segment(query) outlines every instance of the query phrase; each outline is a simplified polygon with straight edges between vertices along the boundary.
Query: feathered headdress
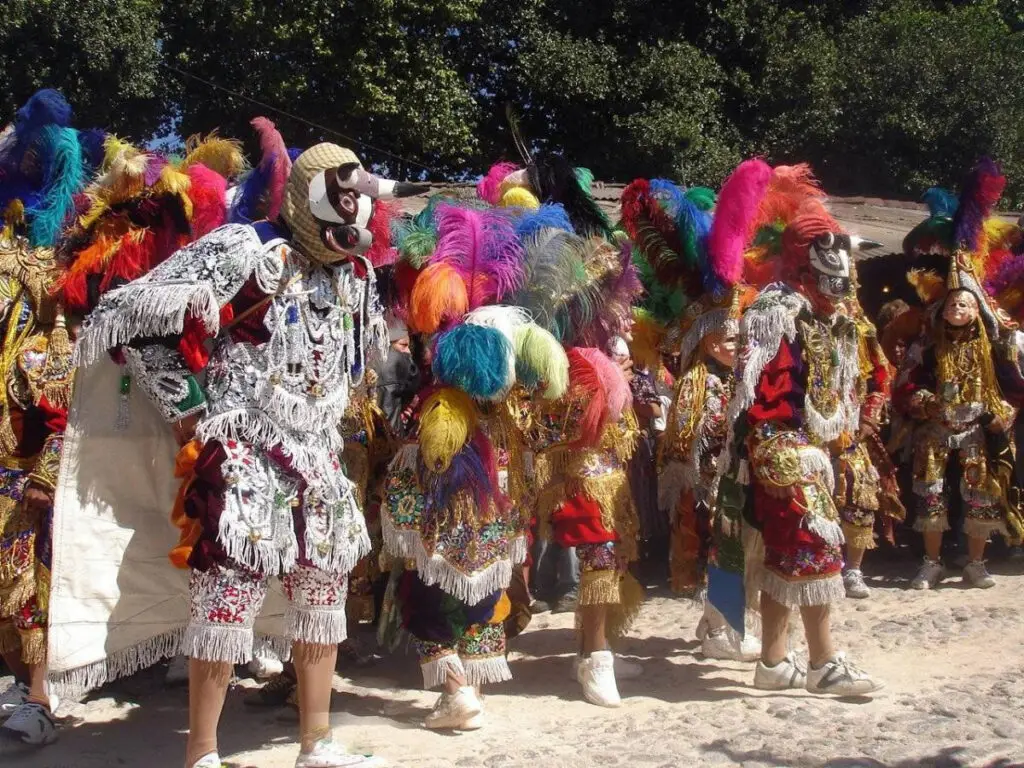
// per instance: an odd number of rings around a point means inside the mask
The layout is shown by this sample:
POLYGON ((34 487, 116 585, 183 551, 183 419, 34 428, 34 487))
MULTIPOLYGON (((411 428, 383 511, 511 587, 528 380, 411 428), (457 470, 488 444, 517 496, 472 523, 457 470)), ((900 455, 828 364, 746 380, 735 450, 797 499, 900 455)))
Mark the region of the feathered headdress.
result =
POLYGON ((1021 242, 1020 228, 995 216, 995 208, 1007 182, 997 163, 988 158, 982 158, 964 179, 959 197, 939 188, 929 189, 924 196, 929 208, 929 217, 910 232, 904 240, 904 253, 917 258, 924 253, 939 253, 948 256, 949 264, 945 272, 945 286, 936 283, 936 279, 915 264, 908 277, 923 299, 938 302, 948 290, 970 290, 978 300, 981 313, 991 333, 1011 324, 1005 310, 1015 317, 1021 314, 1021 298, 1015 284, 1024 271, 1014 250, 1021 242))
POLYGON ((285 187, 292 165, 291 154, 274 123, 265 117, 256 117, 250 123, 260 139, 261 160, 258 165, 246 174, 240 183, 231 204, 231 221, 241 223, 249 223, 262 219, 276 220, 279 215, 283 200, 285 187))

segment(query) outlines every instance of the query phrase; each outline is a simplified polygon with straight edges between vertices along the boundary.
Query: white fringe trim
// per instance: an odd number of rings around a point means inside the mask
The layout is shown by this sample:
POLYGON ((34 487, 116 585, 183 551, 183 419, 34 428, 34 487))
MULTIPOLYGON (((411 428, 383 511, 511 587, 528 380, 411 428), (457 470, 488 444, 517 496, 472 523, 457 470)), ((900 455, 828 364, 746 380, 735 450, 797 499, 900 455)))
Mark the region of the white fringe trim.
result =
POLYGON ((348 406, 351 382, 347 373, 343 373, 331 385, 331 391, 326 397, 318 398, 295 394, 267 379, 257 397, 258 402, 263 406, 263 412, 270 416, 275 422, 289 425, 291 430, 316 433, 323 431, 324 425, 339 422, 348 406))
POLYGON ((846 597, 841 574, 836 574, 831 576, 797 580, 788 580, 769 570, 762 572, 762 590, 782 605, 792 607, 805 607, 825 605, 840 601, 846 597))
POLYGON ((821 449, 813 446, 806 446, 799 450, 802 475, 806 478, 821 479, 830 493, 834 493, 835 485, 834 472, 830 457, 821 449))
POLYGON ((421 665, 421 670, 423 677, 423 683, 425 690, 440 687, 446 682, 449 673, 456 677, 466 677, 466 670, 459 656, 453 651, 452 653, 421 665))
POLYGON ((162 284, 148 283, 130 283, 109 293, 110 298, 123 298, 125 305, 118 311, 92 313, 86 322, 76 341, 73 360, 76 366, 88 365, 96 361, 108 350, 127 343, 138 337, 178 335, 183 331, 186 316, 193 315, 199 318, 209 333, 216 334, 219 330, 219 303, 213 288, 208 283, 181 281, 162 284))
POLYGON ((219 662, 235 664, 245 664, 253 659, 254 639, 254 630, 250 627, 190 623, 185 632, 181 652, 189 658, 212 662, 219 662))
POLYGON ((514 566, 520 566, 524 564, 528 557, 528 553, 529 547, 528 538, 525 534, 516 537, 510 541, 510 558, 514 566))
POLYGON ((820 515, 814 514, 805 514, 802 521, 805 528, 828 544, 833 546, 840 547, 845 543, 845 537, 842 530, 841 523, 837 520, 830 520, 820 515))
POLYGON ((285 614, 285 636, 292 642, 331 646, 344 642, 347 638, 347 620, 344 602, 338 607, 331 608, 288 605, 285 614))
POLYGON ((48 680, 52 692, 64 698, 77 698, 86 693, 119 678, 130 676, 140 670, 153 666, 162 660, 179 654, 186 632, 184 628, 180 627, 115 653, 97 662, 58 673, 50 673, 48 680))
POLYGON ((468 685, 475 686, 504 682, 512 679, 512 674, 505 656, 494 656, 485 658, 462 657, 462 660, 468 685))
POLYGON ((1004 537, 1008 537, 1008 532, 1005 523, 1001 520, 983 520, 967 516, 963 524, 963 532, 968 538, 988 540, 993 533, 998 533, 1004 537))
MULTIPOLYGON (((448 594, 470 605, 474 605, 497 591, 507 589, 512 578, 514 556, 511 552, 509 557, 493 563, 479 572, 469 575, 459 570, 442 557, 428 553, 417 530, 398 530, 385 509, 381 517, 384 546, 391 555, 406 559, 414 559, 420 579, 427 585, 435 585, 448 594)), ((517 545, 513 544, 509 550, 514 550, 517 545)))
POLYGON ((947 514, 944 511, 942 514, 933 516, 924 516, 919 513, 915 519, 913 528, 917 533, 936 532, 944 532, 950 530, 947 514))

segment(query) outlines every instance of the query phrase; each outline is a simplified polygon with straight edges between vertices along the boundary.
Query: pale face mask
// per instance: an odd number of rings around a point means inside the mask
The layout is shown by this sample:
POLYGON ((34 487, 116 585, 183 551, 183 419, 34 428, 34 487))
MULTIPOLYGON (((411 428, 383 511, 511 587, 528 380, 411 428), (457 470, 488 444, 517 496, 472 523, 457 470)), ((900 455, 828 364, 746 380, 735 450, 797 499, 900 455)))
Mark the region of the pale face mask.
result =
POLYGON ((309 183, 309 209, 321 229, 321 238, 327 249, 342 255, 364 255, 373 244, 373 237, 368 228, 375 200, 411 196, 427 190, 429 186, 388 180, 367 172, 357 163, 348 163, 320 172, 309 183))

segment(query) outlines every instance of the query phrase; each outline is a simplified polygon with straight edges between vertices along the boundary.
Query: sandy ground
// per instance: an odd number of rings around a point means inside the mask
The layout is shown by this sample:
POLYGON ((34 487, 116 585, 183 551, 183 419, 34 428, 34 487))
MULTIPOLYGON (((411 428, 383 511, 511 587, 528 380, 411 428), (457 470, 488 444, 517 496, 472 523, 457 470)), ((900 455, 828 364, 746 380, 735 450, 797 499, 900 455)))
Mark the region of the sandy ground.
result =
MULTIPOLYGON (((847 601, 836 609, 836 639, 865 667, 886 680, 887 688, 873 701, 829 700, 802 693, 764 694, 747 687, 753 676, 749 665, 703 661, 693 634, 699 612, 690 604, 653 589, 639 623, 621 652, 645 664, 642 678, 619 683, 625 704, 619 710, 602 710, 582 702, 577 684, 570 678, 571 616, 543 614, 515 641, 510 663, 516 680, 490 689, 485 701, 488 720, 484 730, 455 736, 427 732, 420 725, 437 694, 418 691, 418 672, 412 657, 387 657, 336 682, 335 736, 355 748, 385 756, 391 765, 418 768, 466 767, 511 768, 618 766, 882 766, 951 768, 957 766, 1024 766, 1024 658, 1021 653, 1024 619, 1019 609, 1024 563, 991 563, 999 585, 989 591, 963 590, 958 574, 933 593, 905 592, 914 561, 868 562, 874 596, 868 601, 847 601)), ((164 690, 160 667, 105 688, 82 703, 64 704, 58 713, 74 720, 63 727, 59 743, 32 754, 4 747, 0 762, 6 768, 180 767, 187 713, 185 689, 164 690)), ((248 711, 241 699, 253 681, 244 680, 230 692, 221 732, 221 756, 231 767, 287 768, 296 756, 295 727, 278 712, 248 711)))

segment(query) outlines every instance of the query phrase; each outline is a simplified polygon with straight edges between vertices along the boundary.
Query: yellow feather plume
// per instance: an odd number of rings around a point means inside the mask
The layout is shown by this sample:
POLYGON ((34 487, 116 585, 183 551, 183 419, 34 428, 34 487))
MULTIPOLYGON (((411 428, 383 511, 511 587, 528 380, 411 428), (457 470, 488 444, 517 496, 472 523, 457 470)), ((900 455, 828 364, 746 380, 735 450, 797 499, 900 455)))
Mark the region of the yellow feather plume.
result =
POLYGON ((947 287, 943 278, 933 271, 921 269, 912 269, 907 276, 907 280, 914 288, 919 297, 924 304, 928 305, 940 299, 947 287))
POLYGON ((11 239, 14 235, 25 223, 25 211, 23 202, 19 199, 13 199, 7 206, 3 213, 3 236, 7 239, 11 239))
POLYGON ((191 222, 193 210, 193 206, 188 194, 191 184, 191 178, 185 173, 171 165, 167 165, 161 171, 159 178, 152 188, 154 194, 168 194, 181 197, 185 215, 191 222))
POLYGON ((108 134, 104 140, 104 158, 101 170, 106 171, 110 168, 116 158, 123 153, 129 151, 139 152, 136 148, 128 142, 112 134, 108 134))
POLYGON ((633 322, 631 331, 632 339, 630 343, 631 355, 634 361, 639 367, 648 369, 653 373, 657 373, 661 366, 661 359, 660 348, 666 333, 666 328, 655 320, 648 312, 639 308, 633 308, 633 322))
POLYGON ((421 412, 419 430, 419 442, 421 455, 426 465, 436 472, 442 472, 448 469, 453 458, 471 438, 475 432, 478 420, 477 408, 470 397, 459 389, 443 388, 430 395, 424 403, 421 412))
POLYGON ((503 193, 500 199, 500 205, 503 207, 510 207, 528 209, 532 210, 539 208, 540 203, 537 197, 527 189, 517 186, 513 186, 503 193))
POLYGON ((199 163, 214 171, 227 179, 231 179, 241 174, 247 168, 241 144, 238 140, 222 138, 214 131, 204 137, 198 134, 190 137, 186 143, 186 155, 181 164, 182 171, 192 165, 199 163))

